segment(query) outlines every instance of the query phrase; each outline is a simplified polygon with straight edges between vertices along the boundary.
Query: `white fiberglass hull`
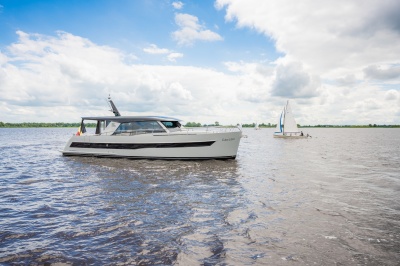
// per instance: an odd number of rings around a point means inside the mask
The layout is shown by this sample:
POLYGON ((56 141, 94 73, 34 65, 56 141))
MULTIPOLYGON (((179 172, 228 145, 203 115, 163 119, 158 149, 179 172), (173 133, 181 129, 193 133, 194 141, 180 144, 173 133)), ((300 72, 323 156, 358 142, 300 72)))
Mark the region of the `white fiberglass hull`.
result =
POLYGON ((273 136, 275 138, 280 138, 295 139, 299 139, 308 138, 309 136, 308 134, 303 136, 301 132, 275 132, 273 136))
POLYGON ((274 138, 280 138, 295 139, 300 139, 307 138, 307 136, 291 135, 293 136, 289 135, 284 135, 280 134, 282 135, 273 135, 274 138))
POLYGON ((125 157, 135 159, 139 159, 143 158, 150 159, 233 159, 236 157, 240 140, 242 134, 241 130, 231 132, 219 132, 215 133, 207 132, 200 132, 202 133, 193 132, 142 134, 130 136, 114 136, 90 135, 72 136, 66 145, 62 153, 67 156, 86 156, 109 157, 125 157))

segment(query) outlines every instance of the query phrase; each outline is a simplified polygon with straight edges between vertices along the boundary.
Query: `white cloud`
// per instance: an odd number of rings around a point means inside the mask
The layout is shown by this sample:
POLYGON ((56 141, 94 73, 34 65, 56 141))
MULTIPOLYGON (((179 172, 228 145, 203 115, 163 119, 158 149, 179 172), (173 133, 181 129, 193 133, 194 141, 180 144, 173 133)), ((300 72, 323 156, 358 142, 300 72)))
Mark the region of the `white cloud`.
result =
POLYGON ((205 26, 199 24, 197 17, 192 15, 179 13, 175 15, 175 22, 180 28, 179 30, 172 33, 173 38, 181 45, 190 45, 197 41, 219 41, 223 39, 220 35, 216 33, 205 28, 205 26))
POLYGON ((184 57, 183 56, 183 54, 181 53, 170 53, 167 57, 168 60, 172 62, 176 62, 176 59, 184 57))
POLYGON ((398 100, 400 95, 400 93, 398 91, 394 90, 390 90, 386 92, 385 95, 385 100, 390 101, 394 100, 398 100))
POLYGON ((177 2, 173 2, 172 4, 174 8, 180 10, 178 9, 182 9, 184 4, 180 1, 175 1, 177 2))
POLYGON ((171 99, 170 97, 171 102, 176 103, 180 100, 184 100, 186 101, 193 100, 193 98, 190 91, 186 89, 178 82, 174 82, 170 84, 168 89, 170 93, 171 99))
POLYGON ((171 62, 176 62, 178 58, 182 58, 184 54, 180 53, 174 52, 170 50, 165 48, 160 48, 156 46, 158 45, 152 44, 151 43, 150 47, 144 48, 143 51, 149 54, 157 55, 164 54, 168 54, 167 56, 167 60, 171 62))
POLYGON ((318 95, 317 89, 319 88, 320 84, 318 78, 312 77, 306 72, 304 70, 301 63, 291 63, 283 65, 278 65, 276 71, 276 75, 275 80, 272 86, 272 96, 279 96, 287 98, 305 98, 314 97, 318 95))
POLYGON ((364 69, 364 73, 367 78, 381 80, 399 79, 400 81, 400 66, 383 66, 385 67, 380 66, 372 65, 374 66, 369 66, 364 69))
POLYGON ((226 21, 235 23, 238 27, 251 29, 261 33, 274 42, 277 50, 283 55, 275 61, 276 66, 274 79, 266 90, 272 98, 266 99, 269 103, 287 98, 295 98, 299 104, 299 122, 328 123, 399 123, 400 100, 396 100, 398 96, 400 78, 399 74, 400 56, 400 20, 398 14, 400 2, 396 0, 375 1, 371 0, 362 1, 362 5, 357 1, 339 1, 329 0, 317 1, 307 0, 299 2, 288 0, 272 0, 268 1, 248 0, 217 0, 215 6, 226 11, 226 21), (388 90, 388 85, 395 90, 388 90))
POLYGON ((337 86, 333 83, 322 83, 303 63, 283 60, 271 63, 247 62, 225 62, 227 73, 200 67, 172 65, 150 65, 140 64, 136 61, 127 62, 126 58, 133 56, 107 46, 100 46, 87 39, 60 31, 56 37, 18 32, 19 40, 0 53, 0 106, 1 120, 5 122, 22 122, 26 121, 47 122, 78 122, 81 116, 100 115, 110 115, 104 99, 110 94, 123 115, 167 115, 202 123, 211 123, 218 121, 223 124, 250 123, 257 121, 274 123, 286 99, 293 98, 292 105, 298 123, 303 124, 400 123, 400 96, 395 83, 390 89, 372 83, 357 76, 341 76, 358 82, 349 82, 337 86))
MULTIPOLYGON (((238 105, 236 95, 239 88, 236 78, 216 71, 198 67, 144 65, 125 63, 125 56, 121 51, 105 46, 99 46, 84 38, 61 32, 56 37, 19 32, 19 41, 9 46, 6 53, 1 53, 0 78, 0 103, 2 114, 1 120, 9 122, 38 121, 52 122, 57 121, 73 122, 78 121, 81 115, 108 115, 105 99, 110 93, 122 113, 128 115, 153 115, 158 114, 176 116, 189 121, 198 121, 204 123, 212 123, 218 117, 220 122, 237 123, 240 116, 230 117, 238 105)), ((181 57, 177 52, 171 59, 181 57)))
POLYGON ((217 0, 216 4, 217 8, 226 8, 226 20, 235 21, 239 27, 248 27, 256 30, 273 39, 278 50, 285 54, 286 60, 301 62, 308 70, 323 77, 333 79, 343 75, 343 71, 349 73, 353 72, 362 73, 362 69, 369 65, 382 64, 398 64, 400 51, 400 26, 398 12, 400 8, 400 2, 396 0, 375 1, 371 0, 363 1, 362 5, 357 1, 341 1, 329 0, 317 1, 307 0, 294 3, 290 0, 277 1, 237 0, 217 0))
POLYGON ((158 48, 157 45, 153 44, 151 44, 150 47, 144 48, 143 51, 150 54, 166 54, 171 52, 168 49, 164 48, 158 48))

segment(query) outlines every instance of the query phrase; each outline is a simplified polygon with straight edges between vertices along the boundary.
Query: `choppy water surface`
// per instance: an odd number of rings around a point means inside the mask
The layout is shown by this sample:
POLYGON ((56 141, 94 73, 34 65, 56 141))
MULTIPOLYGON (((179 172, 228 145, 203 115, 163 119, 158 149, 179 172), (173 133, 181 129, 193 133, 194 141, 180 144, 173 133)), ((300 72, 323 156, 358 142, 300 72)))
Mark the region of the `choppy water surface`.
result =
POLYGON ((164 161, 63 157, 59 151, 75 129, 0 129, 0 264, 61 265, 261 265, 400 265, 400 129, 307 129, 313 138, 305 140, 285 140, 272 138, 273 129, 245 129, 246 138, 241 139, 237 160, 219 161, 164 161))

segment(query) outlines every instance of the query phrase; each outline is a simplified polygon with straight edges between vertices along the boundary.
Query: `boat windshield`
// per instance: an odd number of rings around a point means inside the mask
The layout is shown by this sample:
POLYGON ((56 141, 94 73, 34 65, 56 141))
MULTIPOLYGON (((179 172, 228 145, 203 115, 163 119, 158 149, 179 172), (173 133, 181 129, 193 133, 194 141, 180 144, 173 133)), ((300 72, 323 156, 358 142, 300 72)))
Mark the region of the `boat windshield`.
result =
POLYGON ((165 131, 157 121, 135 121, 133 122, 125 122, 120 124, 113 134, 114 135, 127 135, 144 134, 148 133, 165 132, 165 131))
POLYGON ((170 131, 177 131, 181 130, 181 124, 177 121, 162 121, 161 123, 170 131))

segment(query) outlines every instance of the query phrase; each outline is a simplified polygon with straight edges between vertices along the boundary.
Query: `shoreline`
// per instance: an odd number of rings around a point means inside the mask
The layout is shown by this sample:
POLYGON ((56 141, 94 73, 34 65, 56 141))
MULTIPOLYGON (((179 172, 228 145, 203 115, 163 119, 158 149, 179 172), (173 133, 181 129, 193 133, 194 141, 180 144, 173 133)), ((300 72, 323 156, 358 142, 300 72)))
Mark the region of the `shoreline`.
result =
MULTIPOLYGON (((6 123, 0 122, 0 128, 79 128, 80 123, 64 123, 60 122, 56 123, 39 123, 31 122, 33 123, 28 122, 22 123, 6 123)), ((379 125, 375 124, 373 125, 317 125, 311 126, 313 125, 308 125, 302 126, 298 125, 298 128, 400 128, 400 125, 379 125)), ((272 125, 270 126, 261 126, 258 128, 275 128, 277 125, 272 125)), ((86 126, 90 128, 96 126, 93 122, 93 125, 87 124, 86 126)), ((241 126, 244 128, 254 128, 254 126, 241 126)), ((191 128, 191 126, 183 126, 187 128, 191 128)), ((212 124, 207 126, 213 126, 212 124)), ((201 127, 206 127, 205 125, 201 127)))

